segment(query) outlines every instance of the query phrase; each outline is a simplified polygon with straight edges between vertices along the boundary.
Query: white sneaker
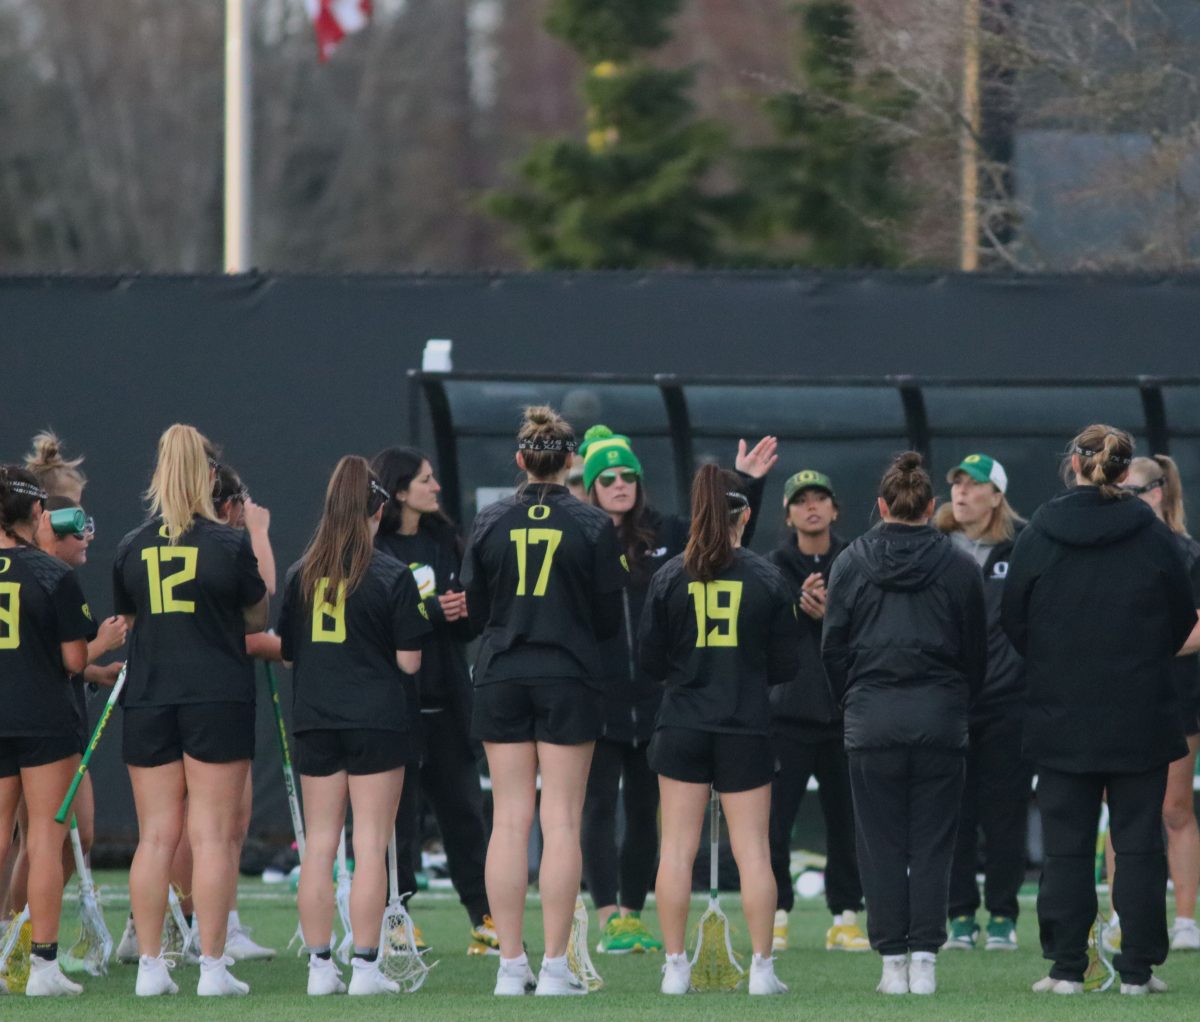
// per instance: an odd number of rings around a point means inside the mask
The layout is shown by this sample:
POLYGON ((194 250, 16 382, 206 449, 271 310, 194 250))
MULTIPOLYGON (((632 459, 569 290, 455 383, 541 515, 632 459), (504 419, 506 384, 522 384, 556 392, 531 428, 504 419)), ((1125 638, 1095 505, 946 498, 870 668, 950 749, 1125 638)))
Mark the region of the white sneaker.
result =
POLYGON ((140 956, 135 990, 135 994, 140 997, 160 996, 166 994, 173 995, 178 993, 178 987, 171 978, 169 971, 175 967, 175 961, 160 957, 140 956))
POLYGON ((1052 993, 1060 995, 1068 995, 1079 994, 1083 992, 1083 983, 1061 979, 1056 979, 1048 975, 1032 985, 1032 991, 1039 993, 1052 993))
POLYGON ((691 966, 685 954, 681 954, 675 955, 667 955, 662 970, 662 979, 660 989, 663 994, 676 995, 687 994, 691 988, 691 966))
POLYGON ((378 961, 368 961, 355 957, 351 961, 352 971, 348 992, 350 996, 366 996, 382 994, 400 994, 400 987, 398 983, 387 978, 380 970, 378 961))
POLYGON ((1170 949, 1174 951, 1200 951, 1200 929, 1194 919, 1177 918, 1172 926, 1170 949))
POLYGON ((118 962, 125 964, 139 963, 140 953, 133 917, 128 917, 123 932, 116 950, 116 955, 118 962))
POLYGON ((1146 984, 1133 984, 1121 983, 1120 988, 1120 994, 1135 996, 1145 996, 1154 993, 1165 993, 1168 989, 1167 983, 1152 975, 1146 984))
POLYGON ((252 940, 247 929, 239 926, 228 930, 224 954, 237 962, 242 961, 265 960, 274 958, 277 950, 259 945, 252 940))
POLYGON ((768 995, 783 994, 788 992, 788 987, 775 974, 773 962, 774 958, 765 958, 755 955, 752 959, 749 975, 748 989, 750 995, 768 995))
POLYGON ((537 980, 529 966, 526 955, 522 955, 519 959, 500 959, 494 991, 495 996, 520 996, 533 993, 537 986, 537 980))
POLYGON ((904 994, 909 993, 908 964, 906 955, 884 955, 883 960, 882 978, 877 986, 877 992, 888 994, 904 994))
POLYGON ((936 956, 928 952, 914 952, 908 968, 908 979, 909 993, 920 995, 931 995, 935 993, 937 988, 936 979, 936 956))
POLYGON ((248 994, 250 989, 248 984, 239 980, 227 971, 234 961, 226 956, 215 958, 202 956, 200 962, 200 974, 197 987, 197 996, 239 996, 248 994))
POLYGON ((538 996, 573 996, 586 995, 588 991, 587 985, 570 970, 564 958, 554 961, 544 958, 538 977, 535 993, 538 996))
POLYGON ((345 993, 347 989, 346 984, 342 981, 340 973, 332 959, 323 959, 310 954, 307 985, 307 995, 312 996, 325 996, 335 994, 345 993))
POLYGON ((30 955, 30 969, 25 991, 26 997, 78 996, 83 993, 83 987, 69 979, 64 975, 57 959, 47 962, 36 955, 30 955))
POLYGON ((778 909, 775 914, 773 927, 772 952, 778 952, 787 950, 788 944, 788 913, 782 909, 778 909))

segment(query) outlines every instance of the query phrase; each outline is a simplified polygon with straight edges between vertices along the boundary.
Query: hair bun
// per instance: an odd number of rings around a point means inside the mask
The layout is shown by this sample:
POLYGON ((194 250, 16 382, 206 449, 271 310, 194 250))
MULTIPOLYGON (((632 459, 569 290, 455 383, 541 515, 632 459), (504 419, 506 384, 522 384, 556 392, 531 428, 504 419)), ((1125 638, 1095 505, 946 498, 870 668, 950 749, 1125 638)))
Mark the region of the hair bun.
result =
POLYGON ((894 466, 899 472, 910 473, 923 469, 923 459, 920 453, 915 451, 906 451, 897 456, 894 462, 894 466))

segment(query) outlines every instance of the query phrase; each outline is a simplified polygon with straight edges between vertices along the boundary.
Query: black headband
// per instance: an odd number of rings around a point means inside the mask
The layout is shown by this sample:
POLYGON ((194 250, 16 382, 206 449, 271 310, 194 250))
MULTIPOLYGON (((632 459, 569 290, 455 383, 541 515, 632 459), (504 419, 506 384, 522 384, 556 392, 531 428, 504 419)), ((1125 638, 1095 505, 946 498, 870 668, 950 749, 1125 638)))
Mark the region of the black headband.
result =
POLYGON ((47 492, 39 486, 17 479, 5 478, 9 488, 15 493, 30 497, 37 500, 45 501, 49 498, 47 492))
POLYGON ((732 491, 726 493, 730 514, 739 513, 749 507, 749 503, 748 499, 743 493, 736 491, 732 491))
MULTIPOLYGON (((1072 453, 1089 458, 1098 456, 1103 452, 1096 450, 1085 448, 1078 444, 1074 444, 1072 448, 1072 453)), ((1131 457, 1121 457, 1113 455, 1107 459, 1107 463, 1115 465, 1129 465, 1131 461, 1131 457)))
POLYGON ((1141 495, 1166 485, 1166 477, 1160 477, 1139 486, 1131 485, 1127 485, 1121 488, 1135 495, 1141 495))
POLYGON ((574 452, 577 446, 574 436, 564 438, 550 438, 544 437, 524 438, 518 439, 518 450, 537 452, 574 452))

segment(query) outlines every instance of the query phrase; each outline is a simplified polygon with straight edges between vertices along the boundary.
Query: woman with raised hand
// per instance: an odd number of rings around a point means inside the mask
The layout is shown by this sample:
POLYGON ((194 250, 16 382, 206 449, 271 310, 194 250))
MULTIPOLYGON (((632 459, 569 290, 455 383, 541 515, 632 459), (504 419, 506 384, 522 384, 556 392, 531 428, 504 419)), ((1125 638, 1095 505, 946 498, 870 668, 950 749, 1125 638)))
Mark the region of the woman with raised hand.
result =
MULTIPOLYGON (((416 891, 413 863, 419 853, 418 813, 422 793, 429 800, 437 819, 453 884, 470 919, 468 954, 498 954, 499 947, 487 898, 483 864, 487 840, 478 768, 470 737, 472 690, 465 646, 473 636, 460 579, 462 544, 457 530, 440 509, 440 488, 428 457, 413 448, 394 447, 383 450, 372 459, 372 467, 391 497, 384 508, 375 546, 411 569, 432 627, 416 682, 420 701, 413 716, 415 769, 408 772, 397 821, 401 891, 416 891)), ((415 934, 419 951, 422 946, 421 934, 415 934)))
MULTIPOLYGON (((649 503, 643 469, 629 438, 597 424, 586 432, 582 446, 582 483, 587 499, 611 517, 630 571, 619 633, 600 643, 600 665, 606 690, 603 729, 596 745, 589 774, 582 826, 583 874, 594 903, 601 932, 597 950, 613 954, 661 950, 663 943, 652 935, 640 918, 654 873, 658 839, 658 783, 645 758, 662 694, 662 687, 639 667, 635 632, 654 572, 685 549, 690 524, 686 517, 662 513, 649 503), (619 849, 617 838, 618 798, 624 811, 624 829, 619 849)), ((737 488, 746 495, 753 514, 744 541, 750 541, 767 473, 777 460, 775 437, 765 437, 751 449, 741 440, 735 462, 738 473, 737 488)))
POLYGON ((517 439, 516 462, 527 478, 516 494, 481 509, 473 524, 462 573, 470 618, 483 631, 474 673, 473 737, 483 742, 493 786, 493 823, 486 861, 487 892, 500 943, 501 958, 494 992, 498 995, 552 995, 587 994, 587 987, 567 966, 567 948, 581 876, 580 819, 594 742, 603 728, 605 694, 598 666, 598 642, 617 634, 626 576, 615 529, 607 514, 572 497, 564 486, 575 441, 570 425, 550 407, 527 407, 517 439), (539 880, 546 952, 536 982, 523 948, 522 932, 528 875, 528 839, 538 801, 538 769, 541 773, 540 820, 544 843, 539 880))
POLYGON ((129 661, 124 695, 123 755, 129 770, 139 822, 139 840, 130 871, 131 902, 140 953, 136 991, 140 997, 178 992, 160 945, 172 859, 186 819, 195 861, 193 895, 199 928, 201 959, 197 993, 203 996, 246 994, 250 988, 227 971, 232 960, 224 955, 229 908, 234 902, 241 844, 237 814, 230 812, 242 793, 254 749, 254 675, 244 636, 266 628, 269 597, 248 535, 218 521, 212 499, 215 469, 206 439, 191 426, 175 424, 159 440, 156 468, 147 494, 151 518, 124 538, 118 548, 113 572, 115 608, 131 626, 129 661))
MULTIPOLYGON (((1200 883, 1200 829, 1197 825, 1193 783, 1200 740, 1200 658, 1195 653, 1175 658, 1173 664, 1180 704, 1180 717, 1188 747, 1187 753, 1170 764, 1163 810, 1163 822, 1166 829, 1168 866, 1173 886, 1176 912, 1171 934, 1171 951, 1200 951, 1200 930, 1196 923, 1197 888, 1200 883)), ((1172 531, 1187 570, 1195 604, 1200 609, 1200 545, 1187 531, 1182 484, 1176 463, 1167 454, 1133 458, 1124 487, 1139 496, 1172 531)))
POLYGON ((692 518, 686 549, 654 575, 638 632, 643 669, 666 686, 649 751, 649 765, 659 776, 663 835, 655 895, 667 953, 660 990, 667 994, 684 994, 690 989, 691 967, 684 950, 692 872, 711 791, 719 793, 741 882, 742 903, 753 948, 748 990, 753 995, 782 994, 788 989, 775 975, 771 953, 773 920, 777 893, 770 860, 769 824, 774 758, 770 749, 768 687, 791 680, 799 666, 794 603, 786 583, 776 567, 741 546, 752 513, 737 476, 710 464, 699 469, 692 486, 692 518))
POLYGON ((974 562, 929 523, 934 511, 933 485, 918 452, 898 454, 881 479, 877 504, 882 523, 849 545, 832 568, 826 605, 822 655, 833 696, 842 709, 854 807, 859 866, 868 908, 868 936, 884 962, 879 993, 932 995, 936 990, 936 954, 945 941, 949 877, 965 770, 969 705, 983 682, 987 661, 987 628, 980 572, 974 562))
POLYGON ((0 863, 7 856, 19 799, 24 795, 28 816, 26 835, 30 861, 28 891, 32 940, 27 996, 79 995, 83 987, 64 977, 57 959, 63 880, 62 851, 67 829, 53 820, 79 762, 78 718, 69 679, 87 666, 87 644, 97 633, 79 584, 67 565, 35 547, 35 534, 48 497, 31 472, 17 466, 0 466, 0 695, 6 707, 0 721, 0 863))
POLYGON ((1197 625, 1196 601, 1174 534, 1144 503, 1122 488, 1135 450, 1131 435, 1111 426, 1094 423, 1069 444, 1063 472, 1072 489, 1040 507, 1019 538, 1011 557, 1002 606, 1004 629, 1025 661, 1027 685, 1023 749, 1037 771, 1045 857, 1037 905, 1043 954, 1052 964, 1049 975, 1034 985, 1034 990, 1066 994, 1082 992, 1090 931, 1098 910, 1092 866, 1101 799, 1107 799, 1117 869, 1112 901, 1121 915, 1123 940, 1114 961, 1123 993, 1137 995, 1166 988, 1151 972, 1169 953, 1164 896, 1168 870, 1162 836, 1162 813, 1170 765, 1187 753, 1176 690, 1175 659, 1197 625))
POLYGON ((289 570, 279 628, 284 662, 294 664, 293 722, 305 812, 306 844, 298 897, 303 937, 309 953, 308 994, 318 997, 346 990, 330 955, 334 899, 330 879, 349 802, 354 818, 355 869, 349 902, 354 951, 350 995, 398 993, 401 988, 378 969, 379 935, 387 899, 386 856, 410 756, 409 706, 415 695, 410 677, 420 669, 422 642, 430 627, 411 572, 401 562, 377 552, 373 543, 389 495, 361 456, 342 457, 328 484, 321 521, 302 559, 289 570))

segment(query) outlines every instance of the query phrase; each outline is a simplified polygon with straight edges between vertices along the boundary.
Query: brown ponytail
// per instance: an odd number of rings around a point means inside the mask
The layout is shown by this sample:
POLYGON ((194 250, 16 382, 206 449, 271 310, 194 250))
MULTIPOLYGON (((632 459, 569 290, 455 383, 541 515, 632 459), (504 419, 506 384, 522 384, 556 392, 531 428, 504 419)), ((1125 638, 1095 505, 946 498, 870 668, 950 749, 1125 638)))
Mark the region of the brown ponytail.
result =
POLYGON ((549 480, 561 473, 567 466, 576 448, 574 433, 568 422, 551 406, 527 406, 524 411, 522 425, 517 435, 518 445, 527 472, 534 480, 549 480))
POLYGON ((345 585, 344 595, 348 596, 360 585, 367 572, 374 551, 369 520, 388 498, 387 491, 380 487, 365 458, 345 455, 337 464, 327 487, 321 521, 301 560, 300 586, 303 599, 307 603, 313 600, 318 583, 325 578, 328 601, 336 599, 340 586, 345 585))
POLYGON ((1064 469, 1064 476, 1071 473, 1070 458, 1078 455, 1080 466, 1079 475, 1090 484, 1096 486, 1104 496, 1113 499, 1130 497, 1130 492, 1121 489, 1117 482, 1127 473, 1134 451, 1133 437, 1125 431, 1103 424, 1092 424, 1075 437, 1068 447, 1064 469))
POLYGON ((916 451, 907 451, 896 455, 881 479, 878 494, 887 506, 891 516, 904 523, 917 522, 925 518, 930 503, 933 499, 933 488, 931 478, 923 466, 923 457, 916 451))
POLYGON ((738 476, 713 464, 706 464, 699 469, 694 479, 691 494, 691 521, 688 540, 684 552, 684 565, 689 575, 702 582, 711 581, 732 563, 734 547, 732 529, 738 517, 750 505, 740 490, 741 482, 738 476))
POLYGON ((1129 467, 1130 480, 1137 480, 1138 486, 1133 492, 1143 493, 1154 487, 1162 488, 1161 512, 1164 521, 1175 533, 1187 535, 1186 520, 1181 479, 1176 463, 1167 455, 1154 455, 1150 457, 1138 457, 1131 460, 1129 467))

